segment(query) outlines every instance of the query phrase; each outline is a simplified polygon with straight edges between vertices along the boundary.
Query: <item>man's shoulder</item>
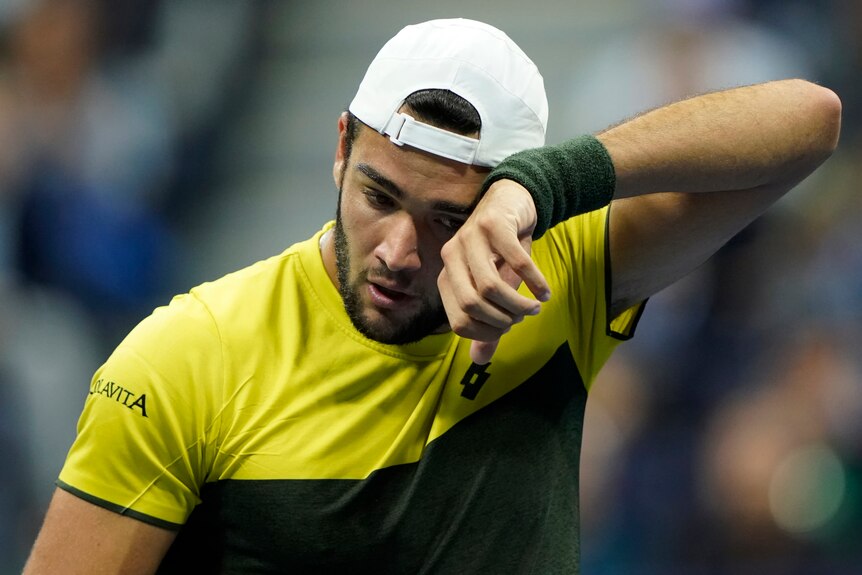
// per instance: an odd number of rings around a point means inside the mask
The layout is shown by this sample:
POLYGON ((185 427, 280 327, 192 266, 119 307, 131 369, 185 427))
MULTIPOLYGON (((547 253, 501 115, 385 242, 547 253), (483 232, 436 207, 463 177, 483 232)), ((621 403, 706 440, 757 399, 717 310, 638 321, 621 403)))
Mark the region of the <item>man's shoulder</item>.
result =
POLYGON ((594 269, 599 272, 605 263, 607 236, 607 227, 609 219, 609 208, 605 207, 573 217, 552 227, 540 238, 532 243, 532 256, 544 273, 551 273, 576 266, 584 270, 594 269), (562 266, 560 260, 569 263, 562 266))
POLYGON ((240 349, 252 342, 266 337, 287 323, 282 315, 292 313, 299 298, 291 296, 291 289, 299 290, 302 283, 297 277, 299 265, 297 246, 292 246, 283 252, 195 287, 185 293, 176 295, 165 305, 158 307, 131 330, 111 356, 118 357, 130 353, 151 363, 167 363, 181 367, 193 358, 205 358, 209 361, 219 356, 227 349, 240 349))

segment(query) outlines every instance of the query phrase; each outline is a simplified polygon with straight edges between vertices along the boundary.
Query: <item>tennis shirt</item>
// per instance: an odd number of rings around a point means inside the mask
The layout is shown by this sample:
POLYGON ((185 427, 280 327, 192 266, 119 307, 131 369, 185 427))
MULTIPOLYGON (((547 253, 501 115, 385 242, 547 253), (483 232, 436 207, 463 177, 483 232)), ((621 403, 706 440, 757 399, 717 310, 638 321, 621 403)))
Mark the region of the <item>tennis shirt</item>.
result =
POLYGON ((324 269, 318 241, 331 222, 311 238, 271 258, 180 295, 137 325, 93 376, 73 446, 57 482, 61 488, 105 508, 179 532, 161 567, 160 573, 403 573, 407 574, 520 573, 577 573, 579 560, 578 473, 584 410, 589 387, 617 343, 633 334, 642 306, 633 307, 612 321, 608 318, 609 270, 607 240, 608 207, 567 220, 533 243, 532 255, 551 286, 552 299, 504 336, 489 365, 473 365, 469 356, 470 341, 449 333, 429 336, 411 345, 385 345, 365 338, 351 325, 338 292, 324 269))

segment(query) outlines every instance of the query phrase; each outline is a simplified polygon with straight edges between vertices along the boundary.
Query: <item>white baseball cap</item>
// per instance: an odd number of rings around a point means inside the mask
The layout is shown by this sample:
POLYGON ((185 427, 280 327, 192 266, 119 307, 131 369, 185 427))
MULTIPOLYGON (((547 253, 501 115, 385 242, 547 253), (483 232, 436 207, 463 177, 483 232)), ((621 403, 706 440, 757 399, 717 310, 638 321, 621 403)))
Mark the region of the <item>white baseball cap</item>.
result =
POLYGON ((348 110, 365 124, 390 138, 397 145, 406 144, 434 154, 468 164, 493 167, 515 152, 544 145, 548 116, 548 106, 542 77, 534 63, 505 33, 487 24, 467 19, 443 19, 407 26, 384 45, 370 65, 348 110), (472 104, 481 116, 481 130, 478 140, 429 125, 399 111, 406 98, 414 92, 428 89, 443 89, 452 91, 472 104))

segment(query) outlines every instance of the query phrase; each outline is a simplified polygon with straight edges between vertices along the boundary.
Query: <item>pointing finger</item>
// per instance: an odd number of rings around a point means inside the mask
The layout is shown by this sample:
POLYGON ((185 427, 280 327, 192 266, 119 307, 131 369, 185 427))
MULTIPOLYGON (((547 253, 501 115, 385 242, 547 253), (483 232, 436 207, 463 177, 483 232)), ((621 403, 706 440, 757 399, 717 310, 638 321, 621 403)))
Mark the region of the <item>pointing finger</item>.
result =
POLYGON ((497 340, 484 342, 482 341, 473 341, 471 344, 470 355, 473 362, 479 365, 484 365, 489 363, 499 344, 499 339, 497 340))

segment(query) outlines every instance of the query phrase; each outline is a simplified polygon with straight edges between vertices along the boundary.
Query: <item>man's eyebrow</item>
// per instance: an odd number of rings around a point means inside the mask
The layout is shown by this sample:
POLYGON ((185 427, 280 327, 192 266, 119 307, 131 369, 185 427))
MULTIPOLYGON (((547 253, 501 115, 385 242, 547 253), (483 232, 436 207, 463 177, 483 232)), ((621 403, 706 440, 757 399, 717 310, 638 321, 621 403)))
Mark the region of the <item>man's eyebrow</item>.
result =
POLYGON ((388 178, 384 176, 371 166, 365 163, 358 163, 355 168, 361 172, 370 179, 385 189, 392 195, 399 199, 403 198, 405 194, 397 185, 388 178))
MULTIPOLYGON (((402 199, 405 195, 404 191, 396 184, 391 180, 366 163, 357 163, 355 168, 367 177, 380 186, 397 199, 402 199)), ((434 203, 432 207, 434 210, 446 212, 457 215, 470 215, 475 207, 475 203, 469 205, 459 204, 443 200, 434 203)))
POLYGON ((475 206, 474 204, 468 205, 457 204, 446 201, 439 201, 434 203, 433 209, 437 211, 446 212, 455 215, 469 216, 472 212, 475 206))

